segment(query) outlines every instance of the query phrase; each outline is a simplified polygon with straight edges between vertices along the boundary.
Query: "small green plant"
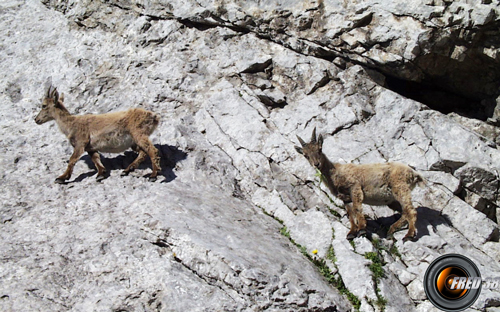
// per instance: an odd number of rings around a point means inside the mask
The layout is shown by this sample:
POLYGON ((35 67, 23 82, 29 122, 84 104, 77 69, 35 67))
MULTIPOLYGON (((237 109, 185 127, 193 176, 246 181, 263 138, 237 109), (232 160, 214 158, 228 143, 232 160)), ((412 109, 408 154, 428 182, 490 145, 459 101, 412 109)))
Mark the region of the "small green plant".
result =
POLYGON ((380 294, 380 290, 378 287, 376 290, 377 301, 376 299, 375 304, 379 307, 381 311, 384 311, 387 303, 387 299, 386 299, 380 294))
POLYGON ((290 239, 291 239, 290 233, 286 226, 283 226, 280 230, 280 234, 281 234, 286 237, 290 239))
MULTIPOLYGON (((307 252, 307 248, 295 242, 291 236, 289 229, 284 225, 280 230, 280 234, 288 238, 292 244, 294 244, 307 259, 313 263, 328 282, 338 289, 341 294, 346 296, 353 306, 356 312, 360 310, 361 302, 358 297, 349 291, 345 285, 340 275, 335 276, 326 262, 326 260, 313 256, 307 252)), ((337 261, 334 250, 333 246, 330 246, 326 254, 326 258, 334 263, 337 261)), ((273 217, 282 224, 284 224, 283 221, 278 219, 279 218, 273 217)), ((332 229, 333 237, 335 232, 333 228, 332 229)), ((263 208, 264 213, 266 213, 263 208)))
MULTIPOLYGON (((383 267, 383 263, 378 252, 368 252, 364 255, 366 259, 371 261, 369 268, 373 275, 373 282, 377 285, 381 279, 385 277, 385 273, 383 267)), ((377 286, 376 291, 377 301, 376 299, 375 303, 383 312, 388 301, 380 294, 380 290, 377 286)), ((379 241, 374 241, 374 246, 380 247, 379 241)))
POLYGON ((395 243, 391 246, 391 247, 389 251, 390 254, 396 257, 402 258, 401 257, 401 255, 395 243))
POLYGON ((356 251, 356 246, 354 240, 349 240, 350 245, 352 246, 354 251, 356 251))
POLYGON ((341 214, 334 210, 330 208, 329 209, 330 213, 334 216, 340 219, 342 217, 341 214))
POLYGON ((307 248, 299 244, 297 244, 294 242, 294 244, 296 244, 300 251, 300 252, 308 258, 310 259, 312 258, 307 251, 307 248))
MULTIPOLYGON (((325 259, 318 259, 314 258, 312 261, 318 268, 319 272, 323 275, 328 282, 338 289, 341 294, 346 296, 353 306, 357 312, 359 309, 361 305, 361 302, 358 297, 348 290, 343 281, 340 275, 335 276, 330 269, 326 263, 325 259)), ((336 255, 332 255, 330 249, 328 253, 334 260, 336 255)), ((331 246, 331 250, 334 250, 331 246)))
POLYGON ((334 276, 333 281, 330 281, 339 291, 342 294, 346 296, 353 306, 356 311, 359 311, 361 304, 361 302, 357 296, 356 296, 347 289, 341 277, 339 275, 336 279, 334 276))
POLYGON ((325 177, 319 169, 316 169, 316 173, 315 176, 319 178, 320 182, 320 184, 323 183, 327 184, 326 183, 326 179, 325 177))
POLYGON ((275 217, 273 216, 262 207, 258 205, 256 206, 259 207, 265 215, 273 218, 275 217))
POLYGON ((334 263, 338 262, 337 261, 337 260, 333 246, 330 246, 326 255, 326 258, 333 262, 334 263))
POLYGON ((401 257, 401 255, 395 243, 389 248, 388 248, 382 244, 381 240, 377 238, 372 239, 372 243, 375 249, 380 251, 381 250, 387 251, 387 252, 396 257, 401 257))
MULTIPOLYGON (((319 258, 311 256, 312 255, 307 252, 307 248, 297 243, 291 238, 290 233, 286 226, 283 226, 280 230, 281 234, 289 239, 300 251, 303 255, 317 267, 319 271, 325 278, 328 282, 338 289, 341 294, 345 295, 354 307, 356 311, 359 311, 360 306, 361 302, 358 298, 347 289, 341 277, 340 276, 336 277, 334 275, 324 259, 319 258)), ((333 247, 334 246, 330 246, 327 253, 326 258, 330 260, 334 263, 337 261, 333 247)))
POLYGON ((385 275, 382 262, 377 252, 367 252, 364 257, 372 262, 369 267, 373 274, 373 276, 376 282, 378 282, 381 278, 385 277, 385 275))

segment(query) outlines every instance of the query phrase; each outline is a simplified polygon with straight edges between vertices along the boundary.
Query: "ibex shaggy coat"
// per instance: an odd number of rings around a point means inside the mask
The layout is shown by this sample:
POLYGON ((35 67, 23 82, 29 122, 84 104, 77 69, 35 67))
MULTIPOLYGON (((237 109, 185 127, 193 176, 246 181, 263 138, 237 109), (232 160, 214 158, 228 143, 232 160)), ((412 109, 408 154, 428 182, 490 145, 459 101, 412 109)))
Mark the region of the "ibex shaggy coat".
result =
POLYGON ((70 178, 75 164, 84 152, 88 152, 98 171, 97 180, 102 180, 105 176, 106 170, 100 160, 99 152, 121 153, 130 147, 139 153, 138 157, 124 170, 123 176, 137 168, 147 155, 151 158, 153 170, 150 179, 155 180, 160 169, 158 151, 150 141, 149 137, 159 124, 159 116, 152 112, 139 108, 133 108, 125 111, 96 115, 85 115, 79 116, 71 115, 63 105, 64 95, 59 96, 57 90, 50 87, 42 104, 42 109, 35 118, 36 124, 42 124, 51 120, 55 120, 61 130, 69 140, 74 149, 66 171, 56 179, 56 183, 63 183, 70 178))
POLYGON ((386 205, 395 210, 402 208, 402 217, 392 225, 387 234, 391 235, 407 221, 410 227, 404 239, 406 241, 414 238, 416 232, 415 225, 417 217, 416 211, 412 204, 411 193, 416 184, 423 183, 423 178, 409 166, 399 163, 350 164, 331 163, 322 151, 323 139, 321 135, 316 139, 316 129, 314 129, 310 143, 306 143, 299 137, 297 137, 302 147, 295 146, 296 150, 305 156, 312 166, 320 170, 331 193, 335 196, 343 200, 347 210, 351 226, 347 239, 366 234, 366 221, 362 212, 362 203, 373 205, 386 205))

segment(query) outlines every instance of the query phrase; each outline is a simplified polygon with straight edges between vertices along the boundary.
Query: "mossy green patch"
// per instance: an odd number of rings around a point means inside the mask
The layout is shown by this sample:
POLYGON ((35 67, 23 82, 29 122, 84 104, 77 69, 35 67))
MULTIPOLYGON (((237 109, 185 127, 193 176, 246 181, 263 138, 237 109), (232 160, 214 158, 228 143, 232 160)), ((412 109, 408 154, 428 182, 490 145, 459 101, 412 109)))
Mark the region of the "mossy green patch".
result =
POLYGON ((376 252, 369 252, 365 253, 365 258, 372 261, 370 262, 373 262, 369 265, 369 269, 371 270, 376 281, 378 282, 378 280, 384 277, 385 277, 385 273, 383 267, 382 261, 379 256, 380 255, 376 252))
POLYGON ((389 250, 389 253, 394 256, 397 257, 401 258, 401 255, 395 243, 394 243, 389 250))
MULTIPOLYGON (((324 259, 313 256, 307 252, 307 248, 297 243, 291 238, 290 233, 286 226, 283 226, 280 230, 281 234, 289 239, 300 251, 303 255, 313 263, 328 282, 338 289, 341 294, 346 296, 353 306, 357 312, 360 309, 361 301, 356 296, 347 289, 340 275, 335 276, 324 259)), ((326 258, 334 263, 337 261, 333 247, 334 246, 330 246, 327 253, 326 258)))
MULTIPOLYGON (((324 276, 326 280, 336 288, 341 294, 346 296, 353 306, 357 312, 359 309, 361 305, 361 302, 358 297, 348 290, 343 281, 340 275, 336 275, 332 273, 332 272, 326 263, 325 259, 320 259, 309 257, 312 262, 318 267, 320 273, 324 276)), ((329 252, 331 259, 329 259, 333 261, 332 259, 336 260, 335 255, 329 252)))
POLYGON ((290 239, 291 239, 289 230, 288 230, 286 226, 284 226, 280 229, 280 233, 284 236, 290 239))
MULTIPOLYGON (((380 281, 380 279, 385 278, 385 272, 383 268, 384 264, 378 252, 368 252, 364 255, 366 259, 371 261, 369 268, 373 275, 372 274, 373 282, 375 283, 376 287, 380 281)), ((377 299, 374 303, 376 305, 384 312, 387 301, 380 293, 380 289, 377 286, 376 293, 377 299)))

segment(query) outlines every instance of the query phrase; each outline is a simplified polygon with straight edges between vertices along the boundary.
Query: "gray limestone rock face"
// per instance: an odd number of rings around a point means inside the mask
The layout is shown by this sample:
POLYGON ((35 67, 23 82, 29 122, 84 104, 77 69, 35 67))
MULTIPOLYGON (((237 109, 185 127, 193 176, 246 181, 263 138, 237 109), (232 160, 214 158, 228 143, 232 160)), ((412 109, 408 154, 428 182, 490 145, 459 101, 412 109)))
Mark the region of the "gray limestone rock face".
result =
MULTIPOLYGON (((314 1, 23 1, 0 2, 0 118, 1 175, 0 210, 0 311, 430 311, 434 308, 424 293, 423 278, 428 265, 442 254, 459 253, 471 258, 486 278, 500 278, 499 215, 500 159, 495 125, 453 114, 448 116, 389 88, 393 78, 432 83, 457 94, 480 98, 496 97, 498 77, 498 2, 488 0, 474 6, 467 1, 365 2, 314 1), (402 162, 415 168, 427 181, 411 193, 418 214, 416 240, 402 242, 406 230, 396 232, 393 240, 386 236, 389 226, 401 216, 387 207, 363 206, 371 236, 345 240, 350 224, 342 201, 332 195, 305 158, 295 150, 298 136, 309 139, 314 128, 325 137, 323 150, 331 161, 343 163, 402 162), (147 181, 152 165, 148 159, 126 178, 119 173, 134 160, 136 153, 102 154, 101 159, 111 175, 99 184, 90 156, 84 155, 76 164, 72 178, 64 185, 52 183, 65 169, 73 148, 53 121, 39 126, 33 122, 50 83, 65 95, 65 105, 72 114, 100 114, 139 106, 161 115, 161 122, 151 139, 160 152, 162 171, 156 183, 147 181)), ((500 301, 500 289, 483 290, 472 311, 495 311, 500 301)))

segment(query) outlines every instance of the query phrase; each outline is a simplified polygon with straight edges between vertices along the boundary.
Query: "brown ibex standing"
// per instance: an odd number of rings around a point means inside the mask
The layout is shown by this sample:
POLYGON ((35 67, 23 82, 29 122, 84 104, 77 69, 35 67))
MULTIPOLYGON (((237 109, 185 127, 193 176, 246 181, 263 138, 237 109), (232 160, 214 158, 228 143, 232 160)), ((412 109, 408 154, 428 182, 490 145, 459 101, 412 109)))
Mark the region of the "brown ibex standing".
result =
POLYGON ((409 166, 399 163, 351 164, 331 163, 322 151, 323 139, 321 135, 316 139, 316 128, 312 134, 311 142, 307 143, 297 136, 302 147, 295 146, 296 150, 305 156, 312 166, 320 170, 327 186, 332 194, 343 201, 347 210, 351 226, 347 239, 366 234, 366 222, 362 210, 362 203, 373 205, 386 205, 395 210, 402 208, 402 217, 390 227, 388 235, 392 235, 397 230, 407 221, 409 228, 404 241, 413 239, 416 233, 415 225, 417 217, 416 209, 412 206, 411 192, 416 184, 423 184, 423 178, 409 166))
POLYGON ((64 94, 59 95, 56 88, 49 87, 48 91, 42 103, 42 109, 35 118, 36 124, 42 124, 49 121, 55 120, 61 131, 66 135, 74 149, 66 171, 56 179, 56 183, 63 183, 70 178, 75 164, 86 150, 98 170, 97 181, 104 179, 106 171, 100 160, 99 152, 119 153, 131 148, 139 153, 138 157, 125 169, 122 175, 126 175, 138 167, 148 154, 152 163, 153 172, 150 176, 150 180, 155 180, 160 169, 158 151, 150 141, 149 137, 159 124, 159 116, 152 112, 139 108, 134 108, 124 111, 95 115, 90 114, 78 116, 70 114, 63 104, 64 94))

